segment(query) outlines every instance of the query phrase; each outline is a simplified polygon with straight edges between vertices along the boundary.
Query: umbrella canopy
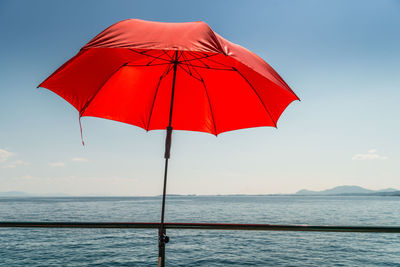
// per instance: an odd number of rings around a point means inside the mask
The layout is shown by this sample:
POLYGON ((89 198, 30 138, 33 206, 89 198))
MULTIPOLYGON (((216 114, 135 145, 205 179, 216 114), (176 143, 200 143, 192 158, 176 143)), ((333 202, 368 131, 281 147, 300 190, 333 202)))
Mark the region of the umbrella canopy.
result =
POLYGON ((39 86, 47 88, 61 96, 75 107, 81 116, 91 116, 109 119, 135 125, 148 130, 165 129, 169 124, 170 106, 172 90, 174 60, 178 60, 173 104, 172 125, 174 129, 206 132, 216 135, 226 131, 259 126, 275 126, 281 114, 290 103, 298 98, 285 82, 268 64, 255 54, 244 48, 228 41, 217 34, 204 22, 172 23, 151 22, 135 19, 129 19, 114 24, 99 34, 81 49, 79 53, 63 65, 39 86), (176 59, 174 51, 178 51, 176 59))
POLYGON ((170 239, 165 235, 164 222, 165 201, 168 165, 170 154, 172 129, 204 132, 216 135, 223 132, 245 128, 264 126, 276 126, 277 121, 284 110, 290 103, 298 98, 285 82, 268 64, 255 54, 244 48, 228 41, 217 34, 204 22, 174 23, 152 22, 134 19, 130 19, 116 23, 99 34, 81 49, 79 53, 64 64, 43 82, 38 86, 49 89, 62 97, 77 109, 80 117, 87 116, 98 117, 122 122, 138 126, 146 130, 167 129, 165 153, 165 164, 161 219, 159 231, 159 266, 164 266, 165 254, 165 244, 170 239))

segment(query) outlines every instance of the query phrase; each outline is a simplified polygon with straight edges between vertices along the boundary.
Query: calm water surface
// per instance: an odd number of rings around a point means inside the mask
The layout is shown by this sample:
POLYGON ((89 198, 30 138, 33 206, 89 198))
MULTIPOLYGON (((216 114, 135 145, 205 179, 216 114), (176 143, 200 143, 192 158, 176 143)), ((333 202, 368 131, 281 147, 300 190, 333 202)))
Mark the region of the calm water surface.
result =
MULTIPOLYGON (((171 241, 167 245, 167 266, 400 266, 400 234, 354 233, 340 233, 232 231, 168 230, 171 241)), ((275 224, 346 225, 361 225, 400 226, 400 197, 379 197, 255 196, 175 197, 167 197, 166 222, 266 223, 275 224)), ((0 266, 157 266, 157 230, 135 229, 28 229, 0 228, 0 266)), ((0 221, 81 221, 158 222, 160 214, 161 198, 154 197, 104 198, 90 197, 92 198, 0 198, 0 221)))

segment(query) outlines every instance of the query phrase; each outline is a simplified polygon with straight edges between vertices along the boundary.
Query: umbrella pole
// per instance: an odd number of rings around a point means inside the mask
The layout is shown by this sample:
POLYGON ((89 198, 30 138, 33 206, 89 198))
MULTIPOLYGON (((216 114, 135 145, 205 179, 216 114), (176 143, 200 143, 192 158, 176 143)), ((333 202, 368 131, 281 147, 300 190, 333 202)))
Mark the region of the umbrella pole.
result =
POLYGON ((162 202, 161 221, 159 231, 159 248, 158 263, 158 267, 165 267, 165 244, 169 242, 169 238, 166 234, 166 231, 164 227, 165 202, 166 194, 166 190, 168 167, 168 161, 170 157, 170 153, 172 133, 173 129, 171 125, 172 119, 173 104, 175 87, 176 74, 178 62, 178 51, 175 51, 175 59, 173 62, 174 66, 173 67, 173 78, 170 109, 169 119, 169 123, 167 127, 167 131, 165 145, 165 153, 164 155, 165 161, 164 180, 162 202))

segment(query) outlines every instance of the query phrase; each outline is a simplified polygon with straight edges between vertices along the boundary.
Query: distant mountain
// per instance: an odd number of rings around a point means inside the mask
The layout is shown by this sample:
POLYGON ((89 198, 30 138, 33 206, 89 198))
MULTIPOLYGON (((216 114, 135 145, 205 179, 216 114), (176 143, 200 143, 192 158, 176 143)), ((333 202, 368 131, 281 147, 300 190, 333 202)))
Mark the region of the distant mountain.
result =
POLYGON ((400 195, 400 191, 396 189, 390 188, 379 190, 373 190, 362 188, 364 187, 356 186, 345 185, 343 186, 338 186, 330 189, 319 191, 314 191, 303 189, 297 192, 296 191, 296 195, 400 195))
POLYGON ((318 191, 313 191, 305 189, 302 189, 295 193, 297 195, 313 195, 318 194, 318 191))
POLYGON ((392 188, 387 188, 385 189, 377 190, 377 192, 390 192, 399 191, 399 190, 392 188))

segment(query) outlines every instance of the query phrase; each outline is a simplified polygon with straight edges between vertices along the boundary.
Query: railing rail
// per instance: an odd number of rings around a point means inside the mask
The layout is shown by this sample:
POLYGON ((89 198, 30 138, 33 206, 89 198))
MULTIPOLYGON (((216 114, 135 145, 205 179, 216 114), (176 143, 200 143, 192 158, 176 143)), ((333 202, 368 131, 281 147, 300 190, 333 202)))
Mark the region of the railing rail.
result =
MULTIPOLYGON (((400 227, 374 226, 334 226, 326 225, 322 226, 312 225, 287 225, 265 224, 235 224, 213 223, 165 223, 164 228, 167 229, 179 229, 202 230, 242 230, 265 231, 296 231, 319 232, 358 232, 381 233, 400 233, 400 227)), ((0 228, 80 228, 123 228, 128 229, 132 228, 151 229, 159 229, 161 223, 147 222, 26 222, 2 221, 0 224, 0 228)))

